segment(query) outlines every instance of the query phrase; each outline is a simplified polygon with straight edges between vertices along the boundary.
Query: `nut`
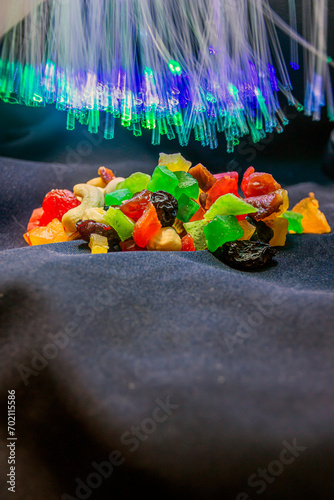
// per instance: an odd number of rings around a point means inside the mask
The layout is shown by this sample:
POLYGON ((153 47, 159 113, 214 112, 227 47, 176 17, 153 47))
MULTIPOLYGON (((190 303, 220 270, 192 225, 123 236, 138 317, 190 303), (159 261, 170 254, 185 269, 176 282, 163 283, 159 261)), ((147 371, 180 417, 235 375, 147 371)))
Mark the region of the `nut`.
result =
POLYGON ((105 188, 104 191, 105 194, 108 194, 115 191, 118 184, 126 179, 122 177, 116 177, 110 181, 105 188))
POLYGON ((76 232, 76 222, 84 218, 85 212, 87 209, 95 207, 104 207, 104 196, 101 190, 94 186, 87 184, 78 184, 74 186, 73 191, 75 195, 82 198, 81 204, 65 213, 62 219, 62 223, 64 227, 67 232, 76 232))
POLYGON ((86 209, 83 215, 83 219, 81 220, 93 220, 96 222, 106 224, 106 222, 104 218, 105 213, 103 209, 104 208, 97 208, 93 207, 95 208, 90 208, 86 209))
POLYGON ((87 184, 92 185, 96 187, 103 188, 105 188, 106 184, 101 177, 97 177, 90 179, 87 183, 87 184))
POLYGON ((158 231, 151 237, 146 246, 147 250, 158 251, 181 251, 182 247, 181 240, 176 231, 171 227, 164 227, 158 231))

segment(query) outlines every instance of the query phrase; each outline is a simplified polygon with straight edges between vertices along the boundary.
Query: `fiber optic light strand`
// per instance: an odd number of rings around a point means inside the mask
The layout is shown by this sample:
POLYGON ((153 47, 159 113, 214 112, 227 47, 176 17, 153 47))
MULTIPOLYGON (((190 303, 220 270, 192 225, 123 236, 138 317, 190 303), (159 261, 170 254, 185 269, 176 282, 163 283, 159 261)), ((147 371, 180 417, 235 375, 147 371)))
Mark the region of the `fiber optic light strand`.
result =
POLYGON ((268 0, 241 0, 237 6, 229 0, 206 0, 206 10, 202 0, 180 0, 176 3, 163 0, 121 0, 73 0, 69 1, 49 0, 30 11, 29 22, 23 21, 6 34, 1 41, 0 76, 0 98, 6 102, 35 106, 55 105, 58 110, 67 112, 67 130, 74 130, 76 121, 87 126, 90 133, 97 133, 103 121, 105 140, 114 138, 116 119, 136 136, 141 136, 143 127, 152 131, 152 143, 157 145, 164 134, 171 140, 177 138, 181 146, 187 145, 191 134, 204 146, 217 147, 219 133, 224 134, 228 152, 232 152, 243 136, 250 135, 255 143, 274 131, 281 133, 288 122, 280 106, 278 96, 282 94, 300 113, 304 108, 292 95, 289 75, 278 40, 276 26, 288 34, 291 40, 291 67, 296 70, 299 66, 297 43, 303 46, 308 56, 308 74, 304 112, 319 120, 321 107, 327 104, 329 117, 334 119, 334 101, 328 66, 334 66, 334 61, 327 54, 326 33, 326 14, 327 0, 303 0, 306 8, 315 14, 306 30, 309 41, 296 32, 295 0, 289 0, 290 26, 271 9, 268 0))

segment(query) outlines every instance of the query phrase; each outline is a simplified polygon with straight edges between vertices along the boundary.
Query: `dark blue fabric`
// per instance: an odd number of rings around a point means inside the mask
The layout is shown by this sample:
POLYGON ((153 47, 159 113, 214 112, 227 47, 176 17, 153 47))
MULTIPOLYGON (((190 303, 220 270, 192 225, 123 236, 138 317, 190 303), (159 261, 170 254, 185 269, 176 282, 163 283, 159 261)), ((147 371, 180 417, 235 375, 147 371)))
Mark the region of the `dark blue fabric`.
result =
MULTIPOLYGON (((96 166, 75 166, 27 162, 2 158, 0 163, 1 231, 0 274, 1 347, 0 374, 1 408, 6 409, 7 389, 17 390, 17 498, 27 500, 91 499, 174 498, 252 499, 260 497, 276 500, 329 499, 333 498, 334 434, 333 354, 334 344, 333 235, 289 235, 286 247, 278 252, 275 266, 260 272, 240 272, 227 267, 207 252, 177 253, 133 252, 91 256, 86 244, 78 241, 38 247, 27 247, 21 238, 32 209, 41 205, 44 194, 53 187, 70 188, 96 174, 96 166), (117 463, 110 474, 110 459, 117 463), (96 470, 103 461, 104 469, 96 470)), ((334 186, 329 181, 323 185, 311 183, 296 184, 288 188, 292 205, 313 190, 330 224, 334 226, 334 186)), ((117 173, 126 175, 135 170, 151 171, 155 161, 153 153, 149 159, 130 164, 114 161, 109 164, 117 173)), ((2 478, 1 498, 13 498, 2 478)), ((6 421, 2 420, 2 438, 7 436, 6 421)), ((0 469, 7 472, 7 454, 0 469)))

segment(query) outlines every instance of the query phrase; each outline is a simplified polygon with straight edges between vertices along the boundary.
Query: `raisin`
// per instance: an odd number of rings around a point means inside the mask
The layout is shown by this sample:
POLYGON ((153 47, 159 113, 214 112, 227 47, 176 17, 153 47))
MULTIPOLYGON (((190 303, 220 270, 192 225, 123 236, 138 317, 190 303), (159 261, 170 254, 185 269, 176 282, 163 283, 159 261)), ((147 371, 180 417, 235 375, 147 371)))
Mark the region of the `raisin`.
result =
POLYGON ((178 203, 175 197, 168 193, 162 190, 153 193, 151 197, 151 201, 154 206, 158 216, 158 218, 163 228, 164 227, 168 227, 173 225, 178 211, 178 203))
POLYGON ((120 239, 116 231, 112 227, 102 223, 99 223, 93 220, 83 220, 85 221, 80 220, 76 224, 77 229, 82 239, 88 242, 92 233, 104 236, 108 239, 109 246, 117 245, 119 243, 120 239))
POLYGON ((258 242, 250 241, 239 241, 235 241, 226 243, 215 252, 214 255, 228 265, 239 269, 248 270, 258 269, 263 267, 272 263, 273 257, 277 254, 277 250, 272 247, 268 244, 257 241, 258 242))
POLYGON ((264 243, 269 243, 272 238, 273 238, 274 234, 274 233, 273 229, 266 225, 265 222, 261 221, 255 221, 252 217, 248 216, 247 215, 246 219, 249 223, 253 225, 256 229, 251 238, 251 241, 260 241, 264 243))

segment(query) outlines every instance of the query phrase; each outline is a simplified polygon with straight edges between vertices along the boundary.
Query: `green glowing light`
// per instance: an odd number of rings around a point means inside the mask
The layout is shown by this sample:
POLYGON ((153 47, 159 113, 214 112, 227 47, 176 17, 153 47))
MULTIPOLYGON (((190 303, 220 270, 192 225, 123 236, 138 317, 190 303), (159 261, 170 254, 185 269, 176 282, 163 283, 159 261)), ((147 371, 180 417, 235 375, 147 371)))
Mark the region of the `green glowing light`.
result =
POLYGON ((41 103, 43 100, 43 98, 37 94, 35 93, 33 97, 33 100, 38 103, 41 103))
POLYGON ((146 66, 144 70, 144 76, 148 78, 152 78, 154 75, 153 70, 150 68, 146 66))
POLYGON ((172 73, 176 75, 180 75, 182 72, 181 66, 180 65, 177 61, 173 60, 170 60, 168 64, 169 68, 172 73))

